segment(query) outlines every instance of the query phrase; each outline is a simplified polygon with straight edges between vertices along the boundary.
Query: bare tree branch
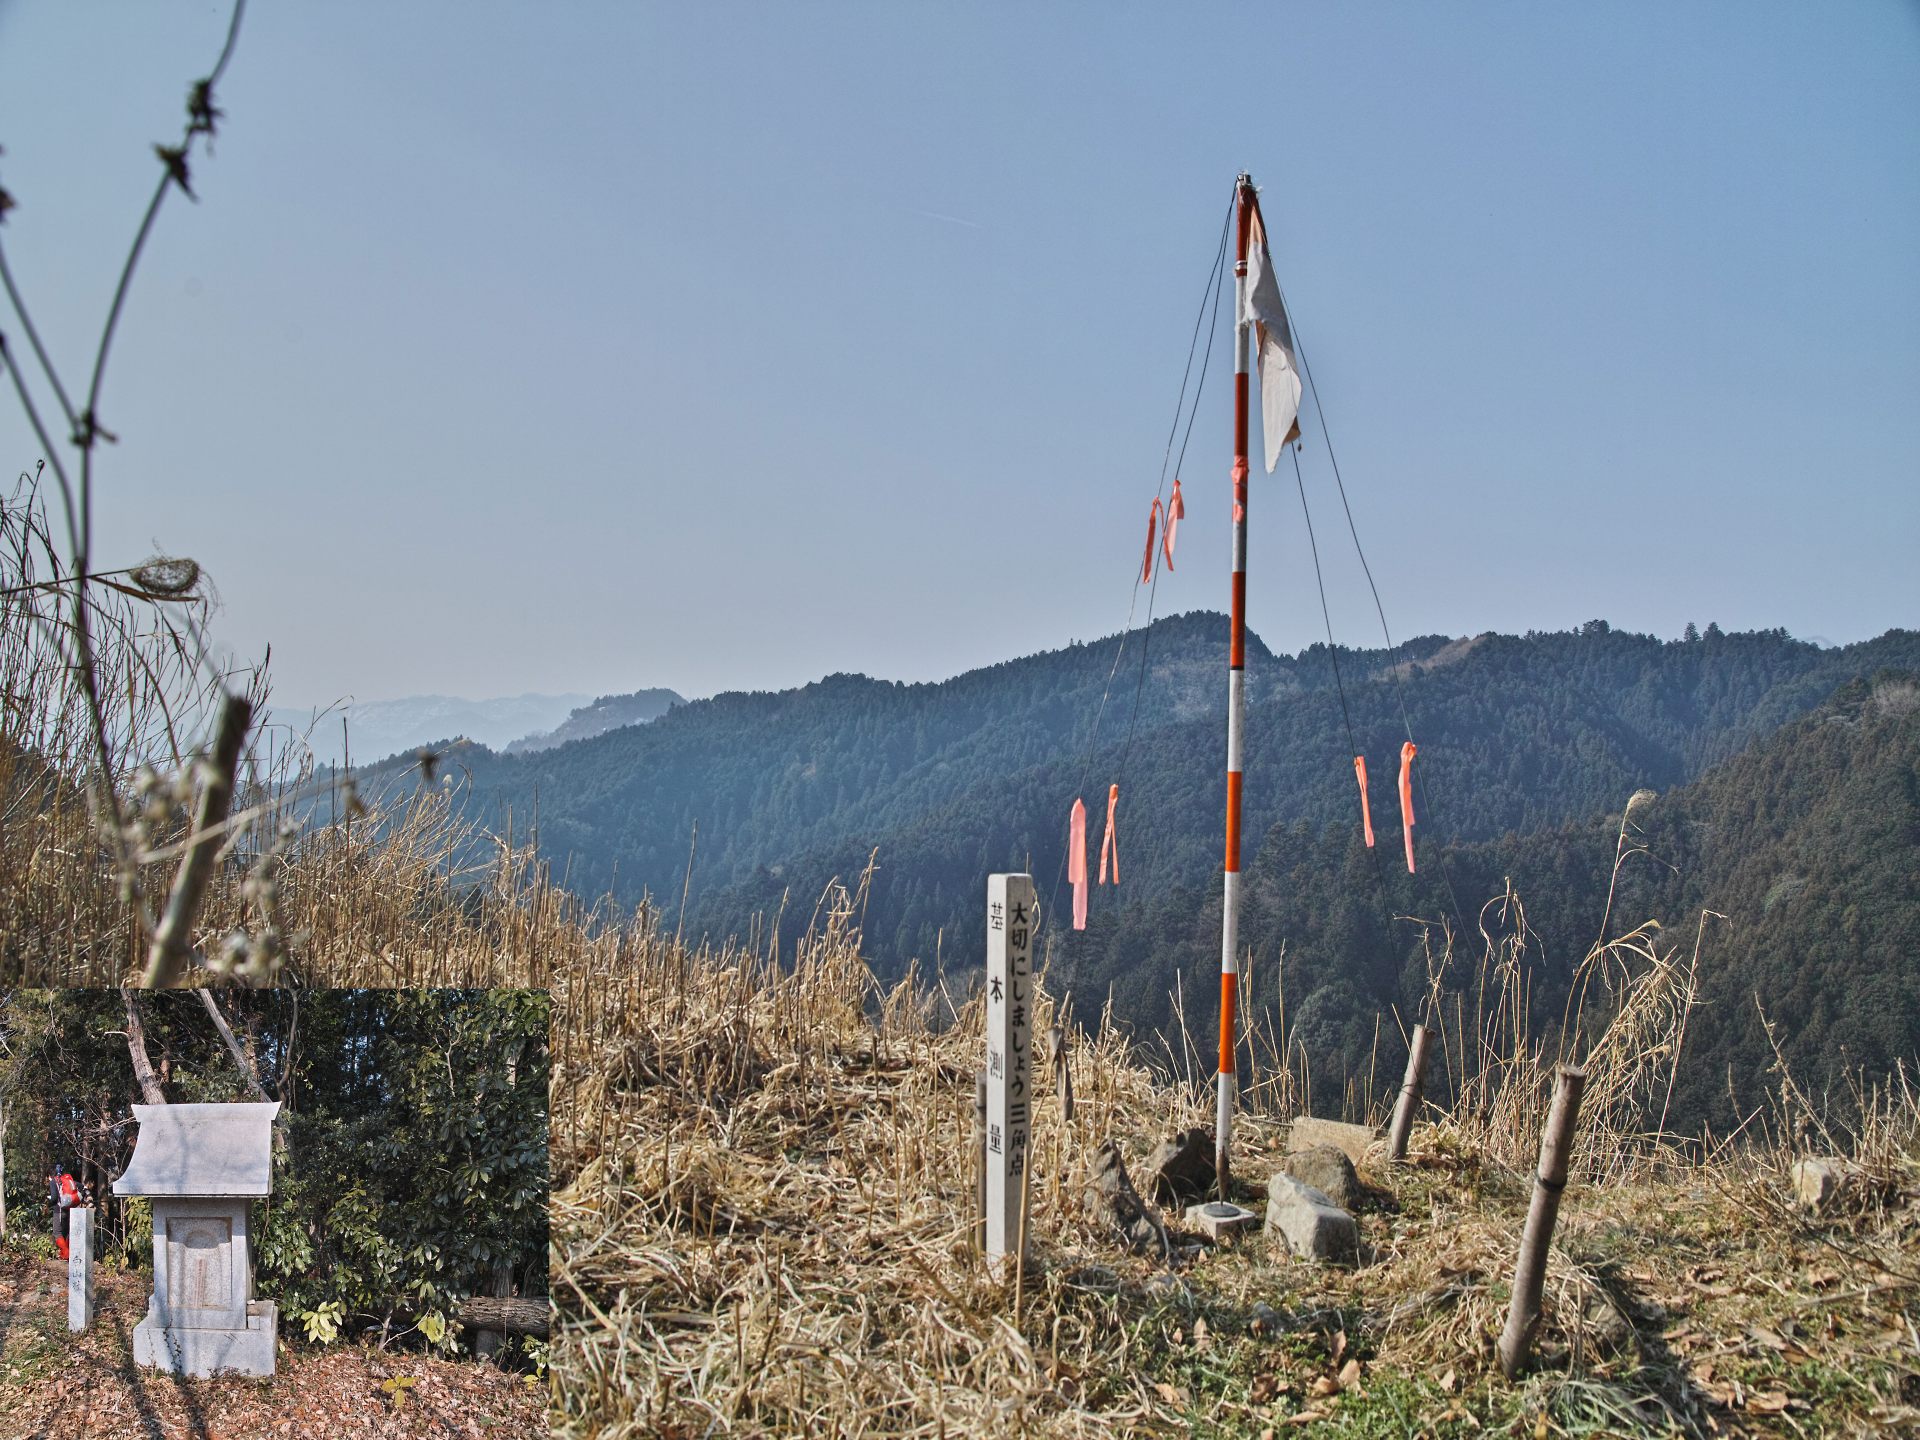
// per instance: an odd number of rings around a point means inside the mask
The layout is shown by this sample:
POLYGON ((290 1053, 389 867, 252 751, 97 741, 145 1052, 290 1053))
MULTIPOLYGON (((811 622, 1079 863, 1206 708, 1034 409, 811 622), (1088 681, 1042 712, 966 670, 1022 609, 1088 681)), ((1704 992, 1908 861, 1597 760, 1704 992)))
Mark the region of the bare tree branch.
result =
POLYGON ((249 1091, 257 1102, 272 1103, 273 1098, 264 1089, 255 1069, 246 1056, 209 990, 203 987, 195 990, 231 1056, 246 1078, 249 1091))
POLYGON ((143 984, 152 989, 177 985, 190 951, 189 934, 209 880, 231 804, 234 780, 242 746, 252 718, 252 707, 246 698, 229 694, 225 698, 209 768, 193 820, 191 838, 176 875, 165 913, 155 931, 143 984))

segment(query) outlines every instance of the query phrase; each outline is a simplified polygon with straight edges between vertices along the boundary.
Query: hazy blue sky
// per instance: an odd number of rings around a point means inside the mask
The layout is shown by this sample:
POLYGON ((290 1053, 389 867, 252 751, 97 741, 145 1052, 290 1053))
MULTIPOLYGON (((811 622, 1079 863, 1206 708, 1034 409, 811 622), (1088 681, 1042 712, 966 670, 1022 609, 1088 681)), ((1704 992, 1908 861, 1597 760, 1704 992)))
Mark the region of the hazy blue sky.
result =
MULTIPOLYGON (((219 637, 246 655, 271 642, 282 697, 779 687, 838 670, 925 679, 1120 628, 1195 310, 1235 172, 1252 171, 1359 521, 1397 634, 1564 627, 1593 616, 1671 636, 1690 620, 1848 640, 1920 621, 1920 9, 1910 3, 1305 6, 543 5, 257 4, 218 98, 228 115, 191 205, 169 203, 138 277, 105 395, 101 558, 124 564, 158 547, 199 557, 224 595, 219 637)), ((18 200, 4 241, 58 358, 79 373, 187 86, 219 50, 223 5, 0 3, 0 177, 18 200)), ((1160 611, 1225 607, 1229 387, 1225 325, 1184 475, 1190 511, 1160 611)), ((1284 468, 1254 488, 1250 624, 1289 649, 1321 634, 1293 480, 1284 468)), ((1376 627, 1311 425, 1306 458, 1339 639, 1369 643, 1376 627)), ((12 404, 0 405, 0 457, 27 468, 36 448, 12 404)))

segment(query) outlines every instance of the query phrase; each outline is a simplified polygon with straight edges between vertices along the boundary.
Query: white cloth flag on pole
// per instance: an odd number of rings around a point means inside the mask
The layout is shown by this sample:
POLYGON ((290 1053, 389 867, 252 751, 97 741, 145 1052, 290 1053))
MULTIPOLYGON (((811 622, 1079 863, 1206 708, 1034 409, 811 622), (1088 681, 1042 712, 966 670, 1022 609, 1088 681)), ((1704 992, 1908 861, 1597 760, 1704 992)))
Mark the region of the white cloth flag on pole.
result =
POLYGON ((1271 474, 1285 444, 1300 437, 1298 422, 1301 384, 1296 363, 1294 342, 1270 256, 1262 217, 1256 205, 1252 216, 1249 240, 1249 281, 1243 322, 1252 322, 1256 327, 1261 393, 1261 408, 1266 470, 1271 474))

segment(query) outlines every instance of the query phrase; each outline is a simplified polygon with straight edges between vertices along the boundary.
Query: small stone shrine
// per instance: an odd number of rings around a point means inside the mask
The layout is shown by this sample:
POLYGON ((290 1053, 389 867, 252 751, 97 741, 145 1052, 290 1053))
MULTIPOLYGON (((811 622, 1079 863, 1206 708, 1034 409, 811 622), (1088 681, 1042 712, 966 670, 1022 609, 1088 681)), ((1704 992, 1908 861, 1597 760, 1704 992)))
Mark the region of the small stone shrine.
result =
POLYGON ((279 1103, 134 1105, 132 1109, 140 1128, 132 1160, 112 1188, 116 1196, 148 1198, 153 1206, 154 1286, 147 1317, 133 1331, 135 1363, 202 1378, 223 1374, 263 1377, 274 1375, 278 1311, 272 1302, 250 1300, 252 1275, 249 1203, 271 1191, 272 1127, 279 1103))

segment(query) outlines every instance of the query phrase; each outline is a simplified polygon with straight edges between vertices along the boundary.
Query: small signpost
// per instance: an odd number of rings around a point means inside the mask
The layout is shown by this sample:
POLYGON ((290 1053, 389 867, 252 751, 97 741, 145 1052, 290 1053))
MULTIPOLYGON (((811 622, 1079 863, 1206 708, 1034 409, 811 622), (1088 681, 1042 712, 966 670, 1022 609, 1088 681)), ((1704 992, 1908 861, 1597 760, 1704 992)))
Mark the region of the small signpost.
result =
POLYGON ((985 1253, 989 1268, 997 1274, 1005 1268, 1006 1257, 1024 1255, 1024 1227, 1032 1128, 1031 1052, 1033 1008, 1032 955, 1037 896, 1032 878, 1025 874, 994 874, 989 877, 987 892, 987 1003, 985 1253))
POLYGON ((88 1207, 74 1207, 69 1212, 68 1305, 69 1330, 75 1332, 86 1330, 92 1322, 94 1300, 91 1235, 92 1210, 88 1207))

